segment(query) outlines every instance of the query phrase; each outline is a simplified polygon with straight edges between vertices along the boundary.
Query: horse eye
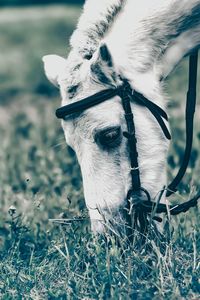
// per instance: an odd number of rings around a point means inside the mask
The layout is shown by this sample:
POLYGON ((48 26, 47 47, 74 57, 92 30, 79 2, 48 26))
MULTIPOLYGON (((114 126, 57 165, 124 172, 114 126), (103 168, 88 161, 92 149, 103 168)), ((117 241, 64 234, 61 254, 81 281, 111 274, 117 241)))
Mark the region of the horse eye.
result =
POLYGON ((113 127, 108 129, 102 130, 95 135, 95 141, 101 146, 105 148, 114 148, 120 145, 122 136, 121 132, 121 128, 119 127, 113 127))

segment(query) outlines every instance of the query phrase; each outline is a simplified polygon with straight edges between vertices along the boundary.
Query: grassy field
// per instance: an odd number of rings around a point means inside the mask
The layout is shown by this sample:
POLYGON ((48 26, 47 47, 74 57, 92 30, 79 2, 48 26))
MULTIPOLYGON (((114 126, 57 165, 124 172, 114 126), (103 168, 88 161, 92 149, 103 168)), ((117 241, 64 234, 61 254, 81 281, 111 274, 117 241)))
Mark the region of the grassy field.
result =
MULTIPOLYGON (((53 223, 51 219, 65 217, 69 218, 87 216, 83 198, 80 171, 73 152, 66 146, 59 122, 54 115, 55 108, 59 106, 60 102, 58 91, 51 87, 44 77, 41 57, 51 52, 65 56, 68 50, 67 43, 81 10, 77 7, 69 6, 49 6, 24 9, 5 9, 0 11, 0 186, 0 299, 146 299, 199 299, 200 295, 199 270, 200 266, 199 255, 200 242, 199 237, 199 220, 197 208, 173 220, 170 225, 171 238, 170 242, 163 242, 164 246, 162 252, 155 241, 148 241, 148 247, 141 252, 135 247, 125 246, 120 249, 116 246, 114 239, 110 237, 106 240, 92 236, 87 218, 84 222, 61 225, 53 223)), ((169 178, 176 173, 184 147, 184 102, 187 85, 187 61, 184 61, 173 74, 166 85, 170 95, 169 110, 174 141, 169 153, 169 178)), ((172 200, 182 202, 190 195, 194 195, 199 186, 200 162, 200 104, 198 100, 193 150, 190 165, 183 182, 180 186, 180 193, 172 200)))

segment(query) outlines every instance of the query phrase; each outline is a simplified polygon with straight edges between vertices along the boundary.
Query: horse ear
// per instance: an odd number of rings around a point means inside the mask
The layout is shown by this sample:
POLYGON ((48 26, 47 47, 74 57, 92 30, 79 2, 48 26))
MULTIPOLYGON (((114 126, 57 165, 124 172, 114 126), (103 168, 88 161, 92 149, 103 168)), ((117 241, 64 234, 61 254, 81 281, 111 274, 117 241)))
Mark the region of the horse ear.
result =
POLYGON ((113 64, 111 55, 106 44, 102 44, 94 55, 92 59, 92 62, 90 67, 93 75, 98 81, 105 84, 109 84, 113 83, 113 81, 116 75, 113 64))
POLYGON ((99 49, 99 58, 104 62, 110 67, 112 67, 113 66, 112 57, 108 48, 106 44, 102 44, 99 49))
POLYGON ((45 73, 49 81, 58 87, 59 85, 58 78, 59 80, 59 75, 63 73, 66 67, 66 59, 57 55, 47 55, 42 58, 42 59, 44 63, 44 67, 45 73))
POLYGON ((96 53, 97 54, 93 56, 93 63, 91 65, 91 69, 95 68, 98 64, 99 68, 101 65, 102 67, 105 66, 111 67, 113 66, 112 57, 108 48, 106 44, 102 44, 98 49, 96 53))

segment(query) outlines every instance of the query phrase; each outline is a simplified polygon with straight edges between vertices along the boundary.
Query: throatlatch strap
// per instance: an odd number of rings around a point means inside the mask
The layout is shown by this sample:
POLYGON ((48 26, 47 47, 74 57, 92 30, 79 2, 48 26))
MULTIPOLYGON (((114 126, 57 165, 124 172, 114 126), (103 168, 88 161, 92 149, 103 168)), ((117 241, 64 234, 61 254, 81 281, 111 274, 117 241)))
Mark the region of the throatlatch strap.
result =
POLYGON ((196 91, 197 75, 198 51, 195 51, 194 53, 190 55, 189 62, 189 85, 187 94, 186 109, 185 115, 186 121, 186 145, 183 160, 180 168, 177 174, 171 183, 168 185, 167 190, 166 196, 168 197, 169 196, 177 190, 176 188, 182 179, 186 171, 190 158, 192 148, 193 136, 193 129, 194 117, 196 102, 196 91))
POLYGON ((136 103, 141 104, 149 109, 149 110, 155 118, 160 126, 164 134, 167 139, 171 139, 171 136, 168 129, 163 120, 163 118, 168 121, 168 117, 165 111, 162 109, 157 105, 151 101, 146 98, 141 94, 136 91, 134 91, 132 99, 136 102, 136 103))

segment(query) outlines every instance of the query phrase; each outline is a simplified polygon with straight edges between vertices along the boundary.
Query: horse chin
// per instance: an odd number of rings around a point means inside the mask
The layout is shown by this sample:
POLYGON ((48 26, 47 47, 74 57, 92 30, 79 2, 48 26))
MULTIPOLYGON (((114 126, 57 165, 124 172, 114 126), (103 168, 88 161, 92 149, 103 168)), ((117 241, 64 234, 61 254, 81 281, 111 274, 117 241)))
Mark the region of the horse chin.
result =
MULTIPOLYGON (((141 232, 142 234, 141 238, 145 234, 141 230, 141 224, 136 225, 136 227, 133 225, 135 218, 134 210, 130 213, 130 204, 129 206, 126 198, 123 202, 123 205, 111 209, 105 208, 101 210, 99 209, 90 209, 89 212, 91 222, 91 226, 92 232, 96 235, 100 234, 101 235, 113 235, 121 240, 128 241, 130 236, 131 238, 136 232, 138 237, 141 232)), ((152 219, 151 220, 149 215, 147 218, 148 229, 147 230, 151 232, 155 230, 155 234, 159 235, 163 235, 164 229, 164 222, 159 222, 152 219)), ((157 214, 154 216, 160 217, 166 221, 163 214, 158 216, 157 214)), ((165 202, 163 197, 159 202, 165 202)), ((148 200, 143 198, 139 200, 148 200)), ((138 197, 134 202, 138 201, 138 197)))
POLYGON ((126 228, 124 224, 125 223, 119 222, 114 218, 109 218, 111 219, 103 220, 91 220, 91 227, 92 231, 96 236, 97 234, 104 235, 113 235, 116 237, 126 237, 127 231, 126 233, 126 228))
POLYGON ((89 210, 91 225, 92 232, 95 234, 100 234, 111 233, 117 236, 120 235, 125 235, 126 233, 126 229, 127 223, 125 203, 124 204, 124 205, 114 209, 110 209, 98 210, 97 209, 93 210, 89 210))
POLYGON ((96 234, 103 234, 105 233, 105 229, 104 222, 101 220, 99 220, 91 219, 91 228, 93 233, 96 234))

